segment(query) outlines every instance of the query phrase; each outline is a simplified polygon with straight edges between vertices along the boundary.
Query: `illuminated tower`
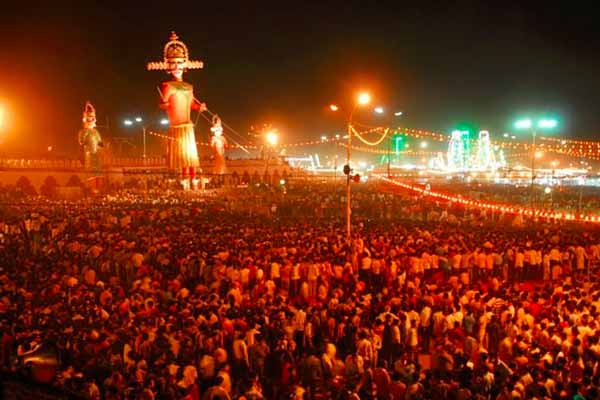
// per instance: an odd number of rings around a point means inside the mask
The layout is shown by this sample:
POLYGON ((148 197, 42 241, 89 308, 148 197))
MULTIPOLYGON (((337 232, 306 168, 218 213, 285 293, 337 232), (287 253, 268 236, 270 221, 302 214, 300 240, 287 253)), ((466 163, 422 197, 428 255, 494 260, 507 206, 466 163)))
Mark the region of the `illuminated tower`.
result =
POLYGON ((463 142, 463 132, 456 130, 452 132, 452 133, 447 154, 448 162, 448 169, 452 171, 461 171, 465 169, 465 146, 463 142))
POLYGON ((495 168, 495 159, 488 131, 483 130, 479 132, 477 149, 477 153, 475 159, 475 163, 474 168, 483 171, 487 171, 495 168))

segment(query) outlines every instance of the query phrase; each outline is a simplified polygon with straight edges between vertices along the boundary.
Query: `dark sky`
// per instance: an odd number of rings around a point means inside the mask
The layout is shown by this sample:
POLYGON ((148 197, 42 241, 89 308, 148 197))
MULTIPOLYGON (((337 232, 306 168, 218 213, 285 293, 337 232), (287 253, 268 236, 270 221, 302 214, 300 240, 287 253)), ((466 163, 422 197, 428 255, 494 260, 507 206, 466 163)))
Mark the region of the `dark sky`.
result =
MULTIPOLYGON (((119 123, 127 116, 142 114, 149 120, 158 118, 156 86, 167 74, 145 71, 146 61, 159 60, 170 30, 175 30, 189 47, 192 58, 205 61, 205 70, 188 72, 186 79, 195 85, 197 96, 242 134, 253 124, 267 122, 278 126, 288 141, 317 137, 344 125, 342 118, 325 111, 329 102, 348 103, 355 92, 368 87, 377 104, 404 111, 404 124, 412 127, 448 131, 461 122, 497 133, 506 131, 517 116, 526 112, 552 114, 562 117, 561 135, 600 138, 600 100, 600 37, 597 12, 564 1, 561 5, 531 2, 520 6, 509 2, 447 1, 405 3, 401 1, 289 2, 268 3, 256 1, 228 2, 126 1, 88 1, 66 2, 48 0, 3 2, 0 18, 0 100, 10 111, 4 150, 15 147, 45 148, 49 144, 66 149, 73 148, 85 100, 90 99, 96 107, 100 122, 109 117, 112 135, 126 134, 119 123)), ((206 124, 199 129, 200 138, 207 135, 206 124)))

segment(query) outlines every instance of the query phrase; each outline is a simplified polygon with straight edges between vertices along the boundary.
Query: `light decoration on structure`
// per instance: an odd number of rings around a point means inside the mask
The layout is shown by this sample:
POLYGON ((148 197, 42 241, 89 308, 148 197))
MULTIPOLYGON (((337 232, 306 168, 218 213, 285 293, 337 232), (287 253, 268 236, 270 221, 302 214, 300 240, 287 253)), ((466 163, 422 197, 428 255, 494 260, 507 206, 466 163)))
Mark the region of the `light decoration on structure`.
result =
MULTIPOLYGON (((418 156, 436 156, 442 152, 435 151, 412 150, 400 150, 399 152, 393 153, 397 155, 418 156)), ((384 149, 367 147, 361 146, 354 146, 354 145, 350 148, 355 151, 374 154, 382 155, 386 155, 390 152, 384 149)), ((341 147, 347 148, 347 144, 342 142, 336 144, 341 147)))
POLYGON ((371 175, 391 184, 425 196, 460 204, 469 207, 495 211, 510 214, 551 219, 558 221, 584 222, 600 223, 600 216, 596 215, 590 215, 559 212, 552 211, 536 210, 526 207, 512 205, 491 203, 467 198, 460 196, 433 191, 427 186, 406 183, 391 179, 379 174, 373 174, 371 175))

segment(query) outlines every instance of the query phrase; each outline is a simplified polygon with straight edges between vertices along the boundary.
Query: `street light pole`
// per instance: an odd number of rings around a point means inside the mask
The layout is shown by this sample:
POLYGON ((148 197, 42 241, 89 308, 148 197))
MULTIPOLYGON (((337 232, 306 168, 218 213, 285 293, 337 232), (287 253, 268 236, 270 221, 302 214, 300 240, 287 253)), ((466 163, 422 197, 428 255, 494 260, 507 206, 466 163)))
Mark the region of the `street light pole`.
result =
MULTIPOLYGON (((349 170, 347 175, 346 190, 346 222, 347 240, 349 244, 351 237, 351 174, 349 170)), ((347 164, 350 168, 351 153, 352 137, 352 118, 354 111, 356 108, 356 104, 355 104, 349 116, 347 128, 348 141, 347 144, 347 164)))
MULTIPOLYGON (((347 241, 350 246, 351 242, 351 171, 350 166, 352 151, 351 153, 353 131, 352 120, 353 115, 358 105, 367 105, 370 101, 370 95, 364 92, 359 94, 358 98, 355 100, 347 121, 347 157, 346 164, 344 167, 344 172, 346 176, 346 225, 347 241)), ((333 111, 337 111, 339 107, 333 104, 329 108, 333 111)), ((375 111, 381 114, 382 111, 375 111)))
POLYGON ((558 123, 556 119, 541 119, 537 121, 533 121, 530 119, 525 119, 516 121, 515 126, 516 129, 530 130, 532 137, 531 171, 530 198, 530 206, 533 212, 535 208, 535 159, 537 155, 536 146, 536 128, 539 128, 543 130, 555 128, 558 123))
POLYGON ((143 134, 143 159, 145 165, 146 163, 147 154, 146 151, 146 128, 143 124, 142 128, 143 134))

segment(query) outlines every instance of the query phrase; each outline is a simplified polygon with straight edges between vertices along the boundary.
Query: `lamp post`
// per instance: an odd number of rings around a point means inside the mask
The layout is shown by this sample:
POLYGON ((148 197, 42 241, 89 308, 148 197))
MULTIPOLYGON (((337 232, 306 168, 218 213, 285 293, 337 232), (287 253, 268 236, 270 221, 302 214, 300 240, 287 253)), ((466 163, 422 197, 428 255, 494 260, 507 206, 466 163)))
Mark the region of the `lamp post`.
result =
POLYGON ((133 119, 128 119, 124 120, 124 125, 127 126, 131 126, 135 124, 140 124, 142 128, 143 138, 143 161, 145 165, 146 163, 146 155, 147 157, 146 148, 146 127, 143 123, 143 119, 141 117, 137 117, 133 119))
MULTIPOLYGON (((352 120, 354 112, 359 105, 365 105, 369 103, 372 97, 366 92, 362 92, 357 97, 352 107, 347 120, 347 156, 346 165, 344 165, 344 173, 347 177, 346 182, 346 224, 347 242, 350 243, 351 239, 351 167, 350 169, 352 138, 352 120)), ((333 104, 329 106, 331 111, 338 111, 339 107, 333 104)), ((382 111, 375 111, 381 114, 384 110, 378 107, 382 111)))
POLYGON ((268 148, 265 155, 266 161, 265 172, 265 176, 269 175, 268 174, 269 160, 270 160, 271 152, 274 149, 277 144, 279 140, 279 135, 276 129, 271 129, 265 133, 265 140, 267 144, 267 148, 268 148))
MULTIPOLYGON (((146 149, 146 135, 147 127, 144 123, 143 118, 138 116, 133 119, 125 119, 123 122, 125 126, 133 126, 134 124, 138 124, 142 127, 143 141, 143 161, 145 165, 146 163, 147 154, 146 149)), ((160 125, 165 126, 169 124, 169 120, 165 118, 162 118, 159 123, 160 125)), ((154 125, 149 125, 152 126, 154 125)))
POLYGON ((535 207, 535 160, 538 155, 536 148, 536 128, 543 129, 554 129, 558 124, 557 120, 553 119, 540 119, 535 123, 530 119, 517 120, 515 124, 515 128, 521 130, 530 130, 532 138, 531 174, 530 195, 530 205, 533 211, 535 207))

